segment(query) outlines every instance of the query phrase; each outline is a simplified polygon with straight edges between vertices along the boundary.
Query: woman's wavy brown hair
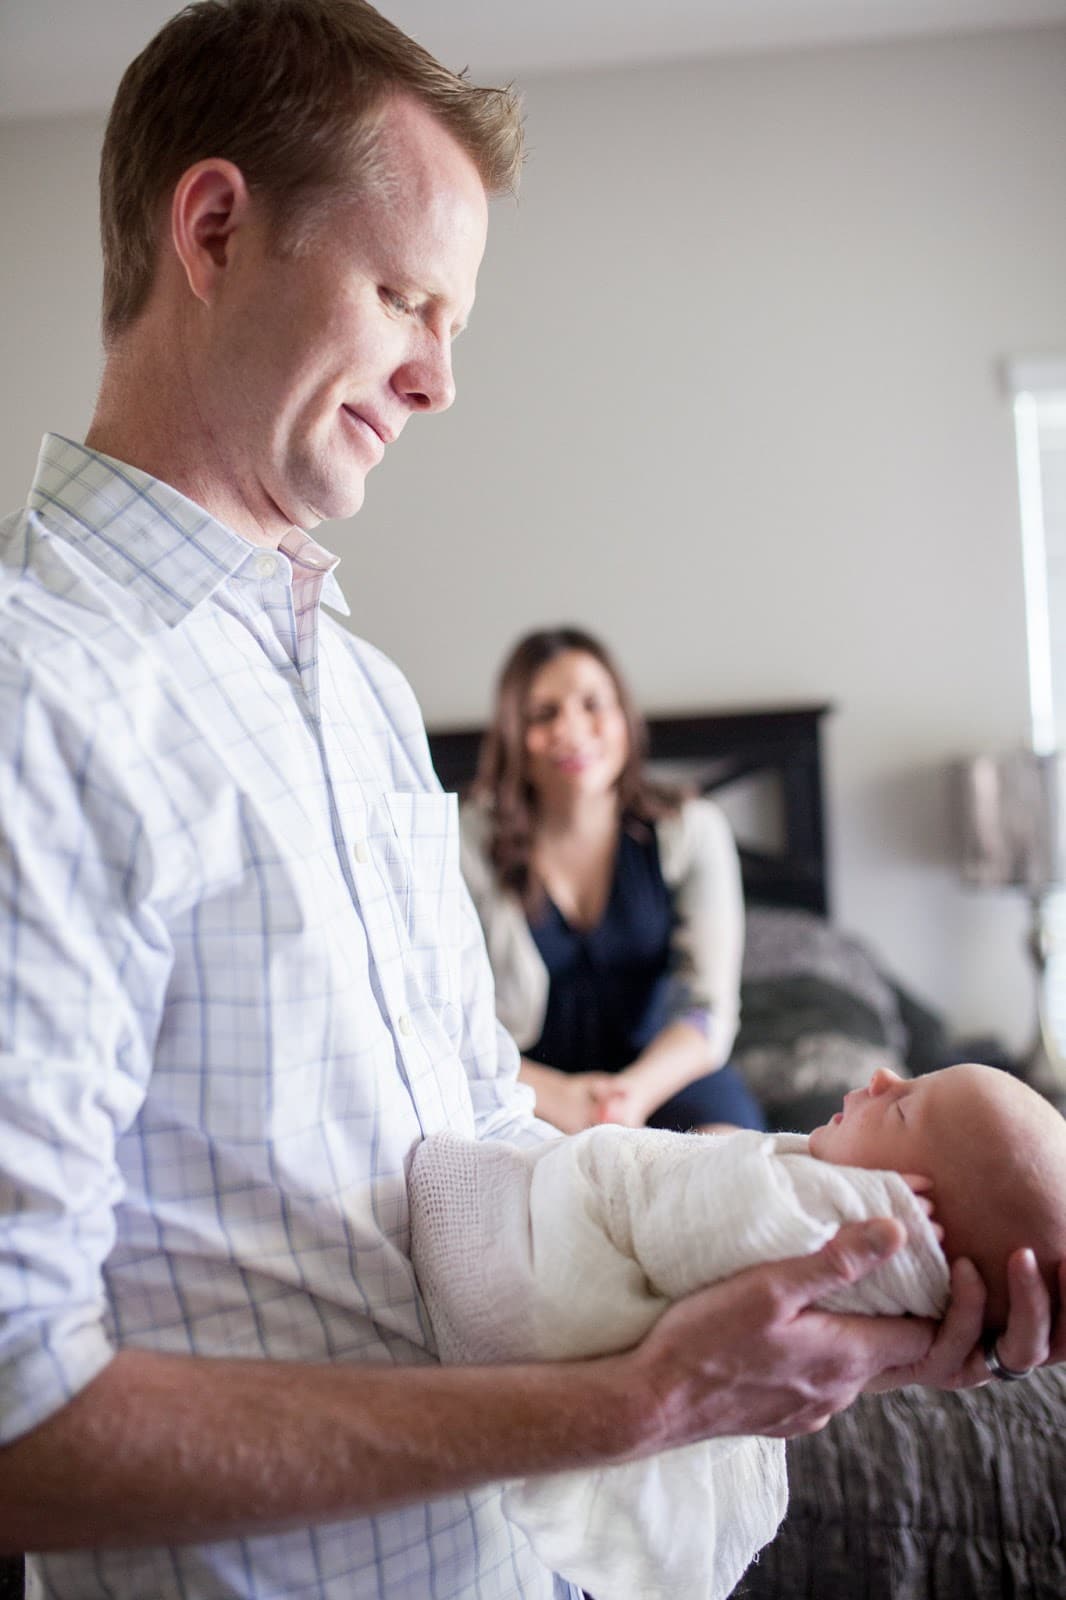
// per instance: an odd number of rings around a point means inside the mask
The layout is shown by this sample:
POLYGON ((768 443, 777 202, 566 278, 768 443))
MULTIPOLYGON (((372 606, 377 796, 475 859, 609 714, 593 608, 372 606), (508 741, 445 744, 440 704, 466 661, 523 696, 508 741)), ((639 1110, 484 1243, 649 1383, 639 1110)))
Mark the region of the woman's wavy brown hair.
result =
POLYGON ((681 791, 650 779, 646 773, 647 727, 625 680, 608 649, 596 637, 573 625, 531 632, 517 643, 503 665, 497 681, 493 717, 482 742, 471 798, 486 808, 490 821, 489 856, 500 884, 517 893, 527 911, 535 913, 543 903, 543 889, 532 870, 531 861, 536 825, 536 795, 526 776, 526 706, 532 681, 542 667, 563 653, 577 651, 593 657, 611 676, 627 726, 628 752, 617 785, 620 809, 625 826, 639 833, 658 818, 677 809, 682 799, 681 791))

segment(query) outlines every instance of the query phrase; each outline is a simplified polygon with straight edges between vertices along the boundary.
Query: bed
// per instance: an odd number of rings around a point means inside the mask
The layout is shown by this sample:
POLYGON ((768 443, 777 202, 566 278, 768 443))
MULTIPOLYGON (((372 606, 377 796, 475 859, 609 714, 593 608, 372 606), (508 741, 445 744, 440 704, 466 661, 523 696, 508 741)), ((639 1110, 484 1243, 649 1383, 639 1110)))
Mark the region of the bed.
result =
MULTIPOLYGON (((994 1384, 958 1396, 916 1389, 862 1398, 815 1437, 789 1442, 790 1511, 779 1533, 735 1592, 747 1600, 1062 1600, 1066 1595, 1066 1369, 1054 1369, 1016 1385, 994 1384)), ((655 771, 715 797, 727 812, 739 840, 749 930, 742 983, 742 1023, 733 1055, 778 1128, 807 1130, 836 1108, 845 1089, 863 1084, 880 1061, 915 1075, 953 1060, 952 1044, 940 1017, 882 970, 873 952, 832 924, 822 776, 825 704, 649 719, 649 758, 655 771)), ((430 732, 434 759, 444 787, 462 790, 473 775, 481 730, 465 728, 430 732)))

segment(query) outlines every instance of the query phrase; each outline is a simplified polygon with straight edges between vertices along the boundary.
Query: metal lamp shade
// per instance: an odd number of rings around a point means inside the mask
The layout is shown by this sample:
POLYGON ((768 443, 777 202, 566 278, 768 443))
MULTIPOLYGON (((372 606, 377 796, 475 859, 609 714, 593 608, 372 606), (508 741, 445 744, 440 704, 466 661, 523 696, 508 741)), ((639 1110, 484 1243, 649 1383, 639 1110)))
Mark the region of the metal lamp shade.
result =
POLYGON ((967 882, 986 887, 1017 886, 1036 894, 1066 880, 1066 818, 1063 814, 1064 786, 1060 755, 1021 750, 1000 756, 981 756, 955 764, 953 776, 962 873, 967 882))

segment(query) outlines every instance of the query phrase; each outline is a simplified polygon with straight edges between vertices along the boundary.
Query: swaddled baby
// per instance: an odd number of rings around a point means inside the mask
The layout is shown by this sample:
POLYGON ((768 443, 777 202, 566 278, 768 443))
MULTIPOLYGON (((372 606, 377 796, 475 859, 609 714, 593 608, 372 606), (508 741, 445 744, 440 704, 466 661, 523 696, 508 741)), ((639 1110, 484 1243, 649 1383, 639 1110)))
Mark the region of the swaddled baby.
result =
MULTIPOLYGON (((1066 1254, 1066 1122, 1033 1091, 995 1069, 968 1064, 909 1081, 881 1068, 866 1088, 847 1094, 842 1111, 810 1136, 742 1133, 712 1138, 604 1126, 527 1151, 439 1135, 417 1149, 410 1178, 413 1257, 443 1362, 560 1359, 609 1353, 636 1344, 673 1300, 749 1266, 819 1249, 844 1221, 892 1215, 907 1228, 908 1245, 861 1282, 832 1296, 826 1309, 940 1317, 948 1299, 949 1261, 964 1253, 974 1259, 989 1289, 989 1321, 997 1327, 1006 1313, 1006 1257, 1021 1244, 1032 1247, 1052 1286, 1054 1264, 1066 1254)), ((787 1504, 783 1442, 759 1438, 709 1440, 633 1464, 525 1480, 508 1486, 504 1504, 544 1562, 603 1600, 722 1600, 777 1528, 787 1504)))
POLYGON ((842 1111, 809 1136, 809 1153, 822 1161, 868 1169, 885 1169, 915 1177, 914 1188, 930 1197, 946 1260, 967 1256, 977 1265, 987 1289, 986 1324, 992 1332, 1004 1327, 1008 1303, 1006 1262, 1017 1248, 1032 1247, 1055 1304, 1057 1263, 1066 1241, 1066 1121, 1045 1099, 1010 1075, 986 1066, 967 1063, 907 1081, 885 1069, 878 1069, 867 1088, 846 1094, 842 1111))

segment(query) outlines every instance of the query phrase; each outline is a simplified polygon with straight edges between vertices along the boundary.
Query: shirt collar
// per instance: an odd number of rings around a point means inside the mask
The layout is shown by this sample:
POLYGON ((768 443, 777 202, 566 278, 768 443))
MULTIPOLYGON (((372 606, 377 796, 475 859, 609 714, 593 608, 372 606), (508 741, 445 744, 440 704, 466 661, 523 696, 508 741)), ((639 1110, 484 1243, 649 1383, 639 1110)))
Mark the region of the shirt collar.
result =
MULTIPOLYGON (((169 626, 175 626, 225 582, 264 551, 240 536, 170 486, 133 467, 54 434, 45 435, 28 503, 47 525, 76 545, 102 570, 156 612, 169 626)), ((346 616, 350 612, 333 572, 339 560, 301 530, 293 529, 281 540, 281 553, 326 572, 321 601, 346 616)))

